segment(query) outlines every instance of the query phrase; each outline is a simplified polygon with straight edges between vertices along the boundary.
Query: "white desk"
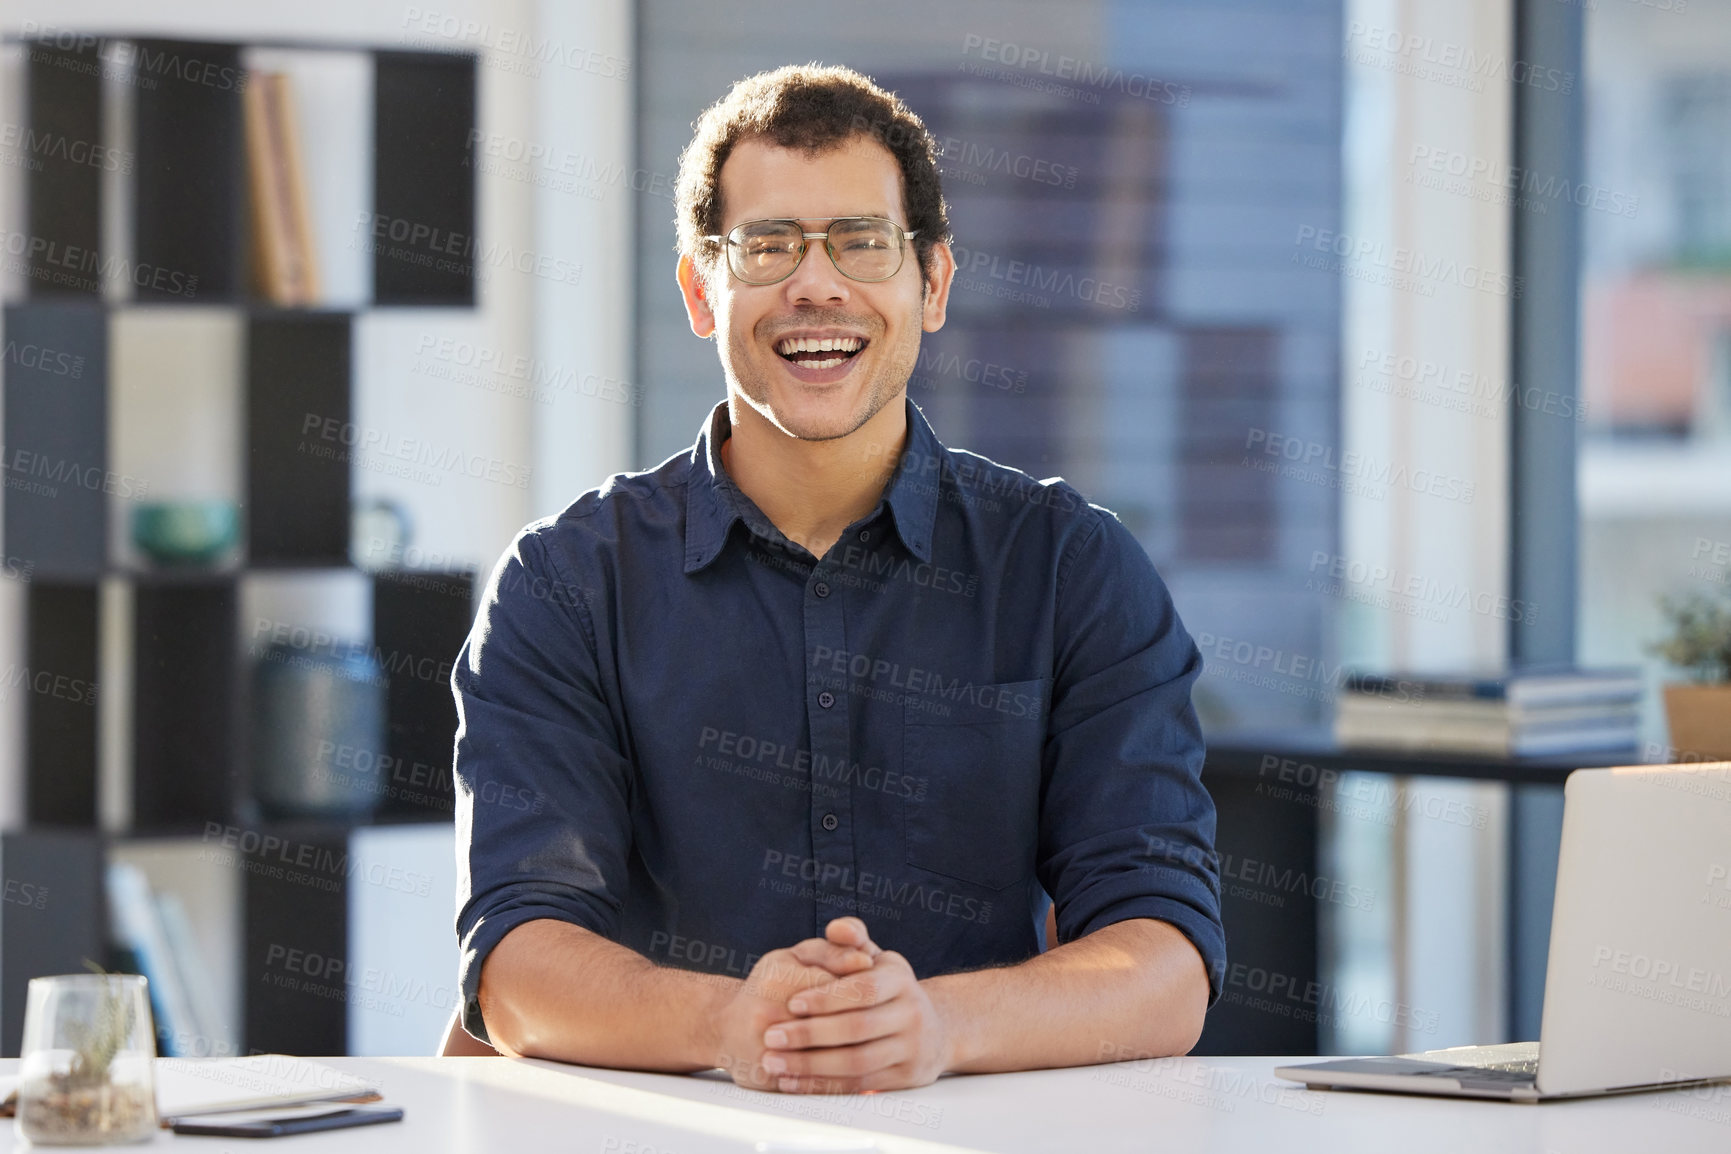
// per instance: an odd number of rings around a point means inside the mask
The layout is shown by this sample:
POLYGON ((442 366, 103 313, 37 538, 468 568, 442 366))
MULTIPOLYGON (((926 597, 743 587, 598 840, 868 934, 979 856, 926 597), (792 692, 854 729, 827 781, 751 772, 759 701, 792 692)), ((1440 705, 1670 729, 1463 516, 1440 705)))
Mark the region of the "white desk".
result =
MULTIPOLYGON (((267 1143, 161 1134, 152 1145, 216 1152, 364 1154, 539 1154, 693 1154, 752 1151, 757 1141, 869 1133, 884 1154, 929 1154, 958 1150, 1066 1154, 1163 1151, 1349 1154, 1586 1154, 1643 1151, 1683 1154, 1731 1151, 1731 1086, 1535 1105, 1306 1091, 1271 1076, 1276 1058, 1182 1059, 1002 1075, 945 1078, 922 1090, 860 1097, 794 1097, 743 1091, 715 1077, 654 1075, 491 1058, 324 1059, 379 1083, 388 1100, 407 1111, 402 1123, 271 1140, 267 1143)), ((0 1152, 25 1149, 7 1123, 0 1130, 0 1152)), ((15 1073, 16 1061, 6 1061, 0 1073, 15 1073)))

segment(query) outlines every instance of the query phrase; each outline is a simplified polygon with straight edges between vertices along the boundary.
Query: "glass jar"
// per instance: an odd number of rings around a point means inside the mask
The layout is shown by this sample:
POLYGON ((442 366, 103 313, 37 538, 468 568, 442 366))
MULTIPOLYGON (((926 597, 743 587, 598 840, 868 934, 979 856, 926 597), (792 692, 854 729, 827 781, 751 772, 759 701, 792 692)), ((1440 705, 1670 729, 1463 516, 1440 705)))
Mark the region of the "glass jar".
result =
POLYGON ((150 1141, 158 1127, 153 1065, 155 1042, 146 979, 138 975, 88 974, 33 978, 29 981, 17 1094, 17 1131, 22 1138, 39 1145, 98 1145, 150 1141))

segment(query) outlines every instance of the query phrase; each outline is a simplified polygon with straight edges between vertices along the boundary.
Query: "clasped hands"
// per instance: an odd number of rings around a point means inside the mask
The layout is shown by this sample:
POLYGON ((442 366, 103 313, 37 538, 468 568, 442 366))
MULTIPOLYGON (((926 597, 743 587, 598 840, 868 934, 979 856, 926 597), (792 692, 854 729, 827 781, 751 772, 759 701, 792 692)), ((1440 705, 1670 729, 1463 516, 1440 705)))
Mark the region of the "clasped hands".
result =
POLYGON ((904 957, 873 944, 862 920, 850 916, 829 921, 825 935, 765 954, 719 1013, 719 1062, 739 1086, 793 1093, 850 1093, 911 1088, 932 1083, 950 1063, 950 1041, 943 1020, 904 957))

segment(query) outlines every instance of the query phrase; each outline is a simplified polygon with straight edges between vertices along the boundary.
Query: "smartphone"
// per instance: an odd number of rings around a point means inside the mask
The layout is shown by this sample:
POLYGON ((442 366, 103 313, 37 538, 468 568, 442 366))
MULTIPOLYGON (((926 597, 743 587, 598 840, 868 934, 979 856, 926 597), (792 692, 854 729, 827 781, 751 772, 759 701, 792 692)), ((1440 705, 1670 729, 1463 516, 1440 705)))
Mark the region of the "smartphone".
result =
POLYGON ((174 1119, 170 1127, 176 1134, 255 1138, 266 1138, 399 1121, 405 1116, 402 1108, 378 1106, 353 1106, 307 1114, 269 1117, 253 1113, 226 1119, 221 1115, 188 1116, 174 1119))

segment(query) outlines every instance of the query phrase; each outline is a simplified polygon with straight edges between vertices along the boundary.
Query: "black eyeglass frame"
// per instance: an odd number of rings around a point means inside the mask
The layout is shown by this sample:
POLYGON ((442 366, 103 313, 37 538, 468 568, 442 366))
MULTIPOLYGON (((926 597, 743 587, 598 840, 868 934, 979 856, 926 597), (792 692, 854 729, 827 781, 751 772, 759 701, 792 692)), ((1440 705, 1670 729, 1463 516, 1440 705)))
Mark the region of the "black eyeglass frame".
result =
POLYGON ((827 218, 764 218, 743 222, 725 234, 704 235, 701 239, 721 244, 728 253, 727 263, 731 274, 742 283, 758 287, 776 284, 790 277, 798 270, 806 255, 809 240, 823 237, 825 251, 836 269, 844 276, 859 283, 882 283, 896 276, 905 264, 908 242, 919 234, 919 230, 907 230, 890 218, 866 215, 853 215, 827 218), (843 221, 868 221, 890 225, 898 237, 898 261, 895 269, 883 277, 865 278, 855 276, 843 269, 829 238, 830 230, 843 221), (765 223, 790 224, 801 230, 800 246, 789 270, 781 276, 765 281, 752 280, 740 274, 732 255, 735 250, 743 246, 743 238, 737 235, 748 226, 765 223), (816 232, 804 230, 805 220, 829 221, 829 228, 816 232))

